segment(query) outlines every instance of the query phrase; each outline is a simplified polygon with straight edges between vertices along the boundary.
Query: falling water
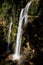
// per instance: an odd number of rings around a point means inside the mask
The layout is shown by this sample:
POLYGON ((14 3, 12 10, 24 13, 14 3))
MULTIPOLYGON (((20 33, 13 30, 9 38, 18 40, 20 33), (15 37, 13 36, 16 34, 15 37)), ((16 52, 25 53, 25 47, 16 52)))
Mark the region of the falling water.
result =
POLYGON ((21 10, 19 21, 18 31, 17 36, 16 45, 15 50, 15 54, 13 56, 13 60, 19 59, 18 60, 20 59, 20 51, 21 45, 22 33, 22 28, 23 20, 25 17, 25 22, 27 22, 27 17, 29 6, 30 8, 31 0, 26 6, 25 8, 21 10), (24 16, 23 14, 24 11, 24 16))
POLYGON ((22 25, 24 16, 22 19, 24 9, 22 9, 20 14, 19 23, 17 36, 16 45, 15 49, 15 53, 13 57, 13 60, 19 59, 20 57, 20 51, 21 43, 22 31, 22 25))
POLYGON ((30 3, 27 3, 26 7, 24 9, 25 21, 24 26, 27 22, 28 18, 28 12, 32 1, 28 2, 30 3))
POLYGON ((9 47, 10 43, 11 33, 11 28, 13 23, 12 22, 12 17, 10 17, 10 22, 9 26, 8 37, 8 46, 7 51, 10 52, 9 47))

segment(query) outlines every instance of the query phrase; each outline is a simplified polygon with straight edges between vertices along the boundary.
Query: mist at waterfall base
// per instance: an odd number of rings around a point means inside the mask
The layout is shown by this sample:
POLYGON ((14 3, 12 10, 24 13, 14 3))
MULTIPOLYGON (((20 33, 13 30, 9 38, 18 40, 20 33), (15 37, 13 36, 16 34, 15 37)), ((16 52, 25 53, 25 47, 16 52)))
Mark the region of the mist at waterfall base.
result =
POLYGON ((12 28, 11 30, 13 22, 12 21, 12 17, 10 17, 10 21, 8 33, 8 43, 7 52, 10 52, 9 48, 11 41, 10 43, 11 38, 11 34, 12 28))
POLYGON ((32 1, 28 2, 30 3, 27 3, 26 7, 21 10, 19 20, 18 30, 16 42, 15 53, 13 55, 13 59, 11 60, 15 61, 13 60, 18 60, 19 61, 21 57, 20 52, 21 45, 22 37, 22 29, 23 19, 25 19, 24 23, 26 24, 27 23, 28 13, 30 6, 32 1))

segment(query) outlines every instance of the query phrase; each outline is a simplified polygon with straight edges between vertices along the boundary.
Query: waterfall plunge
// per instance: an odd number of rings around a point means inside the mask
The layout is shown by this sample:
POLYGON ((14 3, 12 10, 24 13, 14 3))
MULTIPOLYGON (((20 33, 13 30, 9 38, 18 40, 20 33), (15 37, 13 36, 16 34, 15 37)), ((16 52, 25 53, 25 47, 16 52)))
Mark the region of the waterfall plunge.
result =
POLYGON ((15 54, 13 56, 13 60, 20 60, 20 51, 21 45, 22 33, 22 25, 24 17, 25 19, 25 25, 27 23, 28 13, 31 2, 30 0, 29 4, 28 2, 25 8, 21 10, 19 21, 18 31, 17 36, 16 45, 15 50, 15 54), (24 14, 23 16, 23 12, 24 10, 24 14))

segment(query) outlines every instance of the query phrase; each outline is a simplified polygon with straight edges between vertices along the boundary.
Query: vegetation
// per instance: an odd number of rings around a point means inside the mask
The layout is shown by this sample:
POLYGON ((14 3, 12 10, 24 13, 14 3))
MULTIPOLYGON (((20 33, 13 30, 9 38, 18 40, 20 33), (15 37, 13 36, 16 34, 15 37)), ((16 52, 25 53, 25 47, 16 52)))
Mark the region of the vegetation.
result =
MULTIPOLYGON (((43 4, 42 0, 32 0, 32 5, 31 3, 30 9, 28 13, 29 17, 30 16, 29 20, 32 22, 29 23, 28 21, 27 25, 23 26, 22 30, 23 29, 22 45, 21 49, 22 47, 21 53, 23 50, 23 54, 26 54, 27 53, 26 57, 26 61, 25 58, 22 63, 24 64, 22 65, 27 65, 25 64, 32 65, 40 65, 38 64, 43 65, 43 61, 42 63, 43 57, 43 4), (29 51, 32 52, 32 56, 30 53, 30 57, 28 53, 29 51), (26 43, 29 43, 30 47, 31 48, 28 48, 28 44, 26 43), (33 54, 33 50, 34 48, 35 52, 33 54), (39 17, 36 17, 37 16, 39 17)), ((8 31, 10 20, 11 15, 12 17, 13 23, 12 27, 11 38, 11 42, 10 46, 11 52, 14 51, 14 48, 16 40, 18 25, 19 21, 19 17, 21 9, 25 7, 28 2, 29 1, 31 0, 1 0, 0 3, 0 19, 3 19, 2 21, 3 23, 3 20, 4 20, 5 24, 1 24, 0 22, 0 65, 12 65, 17 63, 13 63, 12 61, 6 61, 8 62, 5 61, 6 59, 9 55, 10 54, 3 56, 6 52, 8 43, 8 31), (3 52, 2 50, 3 48, 3 52)))

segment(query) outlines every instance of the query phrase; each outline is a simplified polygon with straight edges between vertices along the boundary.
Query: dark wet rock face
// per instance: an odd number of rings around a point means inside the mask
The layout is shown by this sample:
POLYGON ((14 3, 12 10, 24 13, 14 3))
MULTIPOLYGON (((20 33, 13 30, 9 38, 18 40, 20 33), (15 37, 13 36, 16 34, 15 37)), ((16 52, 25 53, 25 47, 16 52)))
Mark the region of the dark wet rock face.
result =
POLYGON ((7 49, 7 42, 5 42, 4 38, 4 34, 3 27, 4 26, 0 25, 0 61, 1 63, 2 59, 6 58, 3 56, 5 56, 4 52, 5 53, 7 49))
POLYGON ((43 49, 43 17, 39 16, 38 18, 34 19, 35 20, 31 22, 33 23, 28 23, 27 27, 26 28, 24 34, 25 32, 24 37, 26 37, 26 42, 30 41, 28 42, 30 42, 30 46, 31 48, 36 50, 37 54, 37 56, 31 60, 36 64, 34 65, 39 65, 40 64, 41 65, 43 63, 42 59, 43 60, 42 56, 43 58, 43 51, 41 52, 42 47, 43 49))
POLYGON ((4 53, 5 52, 7 48, 7 44, 4 39, 4 34, 3 27, 4 26, 0 25, 0 55, 4 53))

